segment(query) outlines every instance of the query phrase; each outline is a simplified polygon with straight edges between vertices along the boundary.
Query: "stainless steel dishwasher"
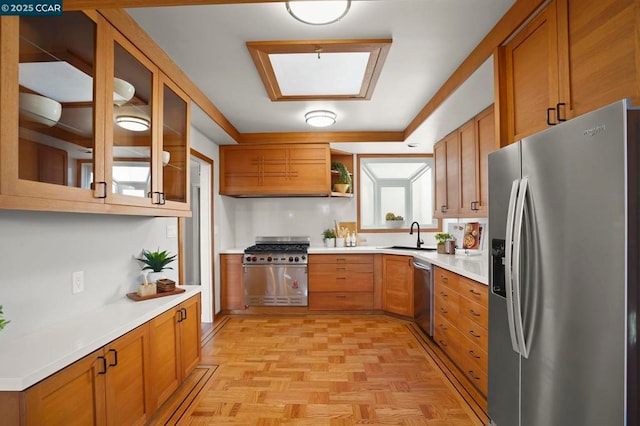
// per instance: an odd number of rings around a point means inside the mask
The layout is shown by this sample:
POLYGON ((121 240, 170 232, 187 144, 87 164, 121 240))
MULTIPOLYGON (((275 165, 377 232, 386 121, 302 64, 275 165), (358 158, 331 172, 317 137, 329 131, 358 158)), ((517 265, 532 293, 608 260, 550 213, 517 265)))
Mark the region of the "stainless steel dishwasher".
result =
POLYGON ((428 336, 433 337, 434 323, 433 315, 434 307, 433 281, 432 278, 432 267, 430 264, 414 259, 413 263, 414 271, 414 289, 416 296, 414 302, 415 303, 416 321, 420 327, 428 336))

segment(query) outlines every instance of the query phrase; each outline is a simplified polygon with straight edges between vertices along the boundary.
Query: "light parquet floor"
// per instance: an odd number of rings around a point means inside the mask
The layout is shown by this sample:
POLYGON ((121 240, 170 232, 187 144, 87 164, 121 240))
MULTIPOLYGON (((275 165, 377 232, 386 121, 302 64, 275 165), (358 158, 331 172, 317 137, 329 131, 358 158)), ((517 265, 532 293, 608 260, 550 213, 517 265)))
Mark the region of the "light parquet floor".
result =
POLYGON ((432 359, 406 322, 383 316, 344 316, 255 317, 225 317, 202 347, 202 365, 218 365, 211 379, 179 421, 180 425, 326 425, 337 426, 358 424, 460 426, 483 424, 432 359))

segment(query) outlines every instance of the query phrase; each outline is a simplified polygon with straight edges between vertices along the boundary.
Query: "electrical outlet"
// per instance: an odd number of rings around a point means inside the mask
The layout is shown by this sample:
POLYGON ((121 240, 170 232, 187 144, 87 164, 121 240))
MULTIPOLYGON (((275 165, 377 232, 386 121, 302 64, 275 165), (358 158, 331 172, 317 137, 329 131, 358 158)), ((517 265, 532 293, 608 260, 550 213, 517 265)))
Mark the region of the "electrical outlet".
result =
POLYGON ((72 273, 72 294, 76 294, 79 293, 84 292, 84 271, 78 271, 72 273))
POLYGON ((169 238, 176 238, 177 236, 177 225, 175 224, 170 224, 166 226, 166 237, 169 238))

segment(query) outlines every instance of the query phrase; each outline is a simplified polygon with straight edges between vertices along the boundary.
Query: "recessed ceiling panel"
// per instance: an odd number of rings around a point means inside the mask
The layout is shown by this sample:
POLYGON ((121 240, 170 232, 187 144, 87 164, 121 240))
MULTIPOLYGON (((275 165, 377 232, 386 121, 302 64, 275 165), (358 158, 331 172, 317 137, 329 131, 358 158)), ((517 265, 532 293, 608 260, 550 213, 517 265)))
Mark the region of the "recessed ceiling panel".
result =
POLYGON ((392 39, 369 39, 365 40, 332 40, 248 42, 247 46, 249 50, 269 96, 272 101, 324 100, 349 99, 370 99, 391 45, 392 39))
POLYGON ((362 87, 370 55, 370 52, 338 52, 340 53, 288 54, 273 54, 269 55, 280 90, 283 96, 319 95, 358 95, 362 87))

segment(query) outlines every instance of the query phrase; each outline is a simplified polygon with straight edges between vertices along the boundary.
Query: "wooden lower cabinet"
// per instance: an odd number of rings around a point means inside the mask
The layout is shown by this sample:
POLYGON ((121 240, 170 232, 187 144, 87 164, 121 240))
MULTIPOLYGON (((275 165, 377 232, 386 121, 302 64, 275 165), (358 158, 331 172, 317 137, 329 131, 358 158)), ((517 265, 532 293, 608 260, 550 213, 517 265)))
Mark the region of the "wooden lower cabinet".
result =
POLYGON ((434 317, 435 321, 434 340, 456 365, 460 371, 475 387, 485 400, 480 402, 486 405, 488 360, 488 287, 447 270, 434 266, 434 317))
POLYGON ((78 424, 113 425, 142 425, 147 421, 152 413, 149 380, 149 334, 148 323, 128 333, 108 345, 35 385, 24 392, 25 410, 25 425, 65 425, 78 424))
POLYGON ((383 255, 383 307, 384 311, 410 317, 414 317, 417 313, 414 301, 416 295, 414 290, 413 267, 413 256, 391 255, 383 255))
POLYGON ((345 255, 325 254, 310 254, 309 259, 309 310, 375 310, 374 259, 374 254, 349 254, 345 255))
POLYGON ((65 425, 143 425, 148 422, 154 412, 178 387, 200 361, 200 295, 197 294, 181 304, 146 323, 21 392, 0 392, 0 424, 9 426, 20 425, 65 425))
POLYGON ((220 271, 221 291, 221 310, 225 311, 234 310, 244 310, 243 268, 242 264, 243 254, 220 254, 220 263, 221 267, 220 271))

